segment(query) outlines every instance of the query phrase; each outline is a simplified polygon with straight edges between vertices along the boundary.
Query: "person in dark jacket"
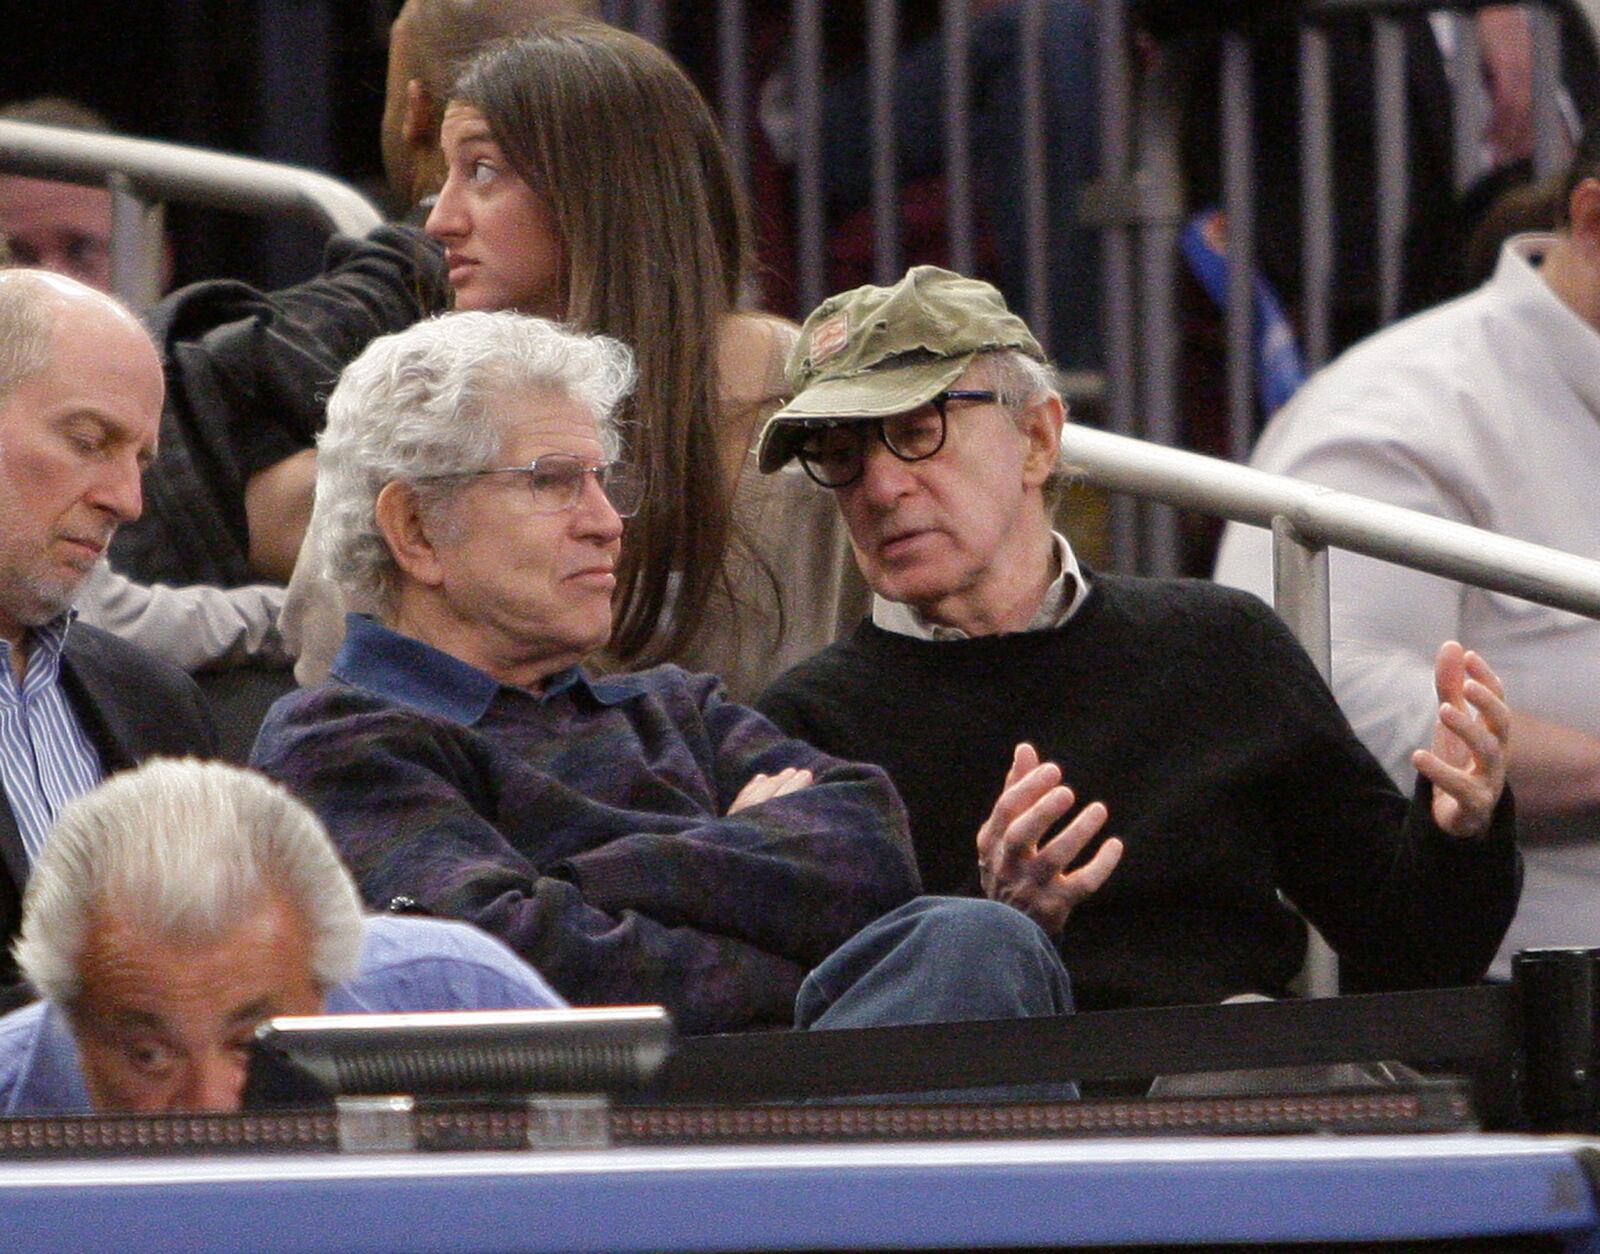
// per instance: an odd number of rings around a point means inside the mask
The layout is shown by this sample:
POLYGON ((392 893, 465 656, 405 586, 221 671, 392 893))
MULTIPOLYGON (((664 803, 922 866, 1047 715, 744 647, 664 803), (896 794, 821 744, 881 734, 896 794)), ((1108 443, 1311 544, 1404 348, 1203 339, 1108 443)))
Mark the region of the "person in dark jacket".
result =
POLYGON ((8 950, 0 960, 0 1006, 25 1000, 8 947, 18 925, 20 896, 58 810, 111 772, 155 753, 211 755, 216 741, 205 701, 188 677, 124 642, 74 621, 73 598, 121 524, 140 515, 140 475, 154 453, 162 400, 162 375, 153 344, 132 314, 111 298, 69 278, 37 270, 0 271, 0 658, 0 783, 6 803, 0 810, 0 933, 8 950))

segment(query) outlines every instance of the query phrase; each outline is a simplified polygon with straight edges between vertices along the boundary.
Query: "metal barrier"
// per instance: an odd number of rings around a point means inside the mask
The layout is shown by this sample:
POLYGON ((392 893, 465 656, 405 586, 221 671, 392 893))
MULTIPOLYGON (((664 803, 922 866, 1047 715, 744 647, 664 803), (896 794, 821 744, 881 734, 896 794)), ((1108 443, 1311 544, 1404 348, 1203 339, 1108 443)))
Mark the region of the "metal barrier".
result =
POLYGON ((382 222, 382 215, 372 203, 344 183, 313 171, 173 144, 0 119, 0 171, 90 185, 105 184, 113 194, 113 279, 116 289, 134 308, 144 309, 159 296, 163 202, 175 200, 256 215, 274 215, 297 219, 333 232, 363 234, 382 222))
MULTIPOLYGON (((1183 211, 1172 81, 1183 69, 1160 62, 1138 73, 1128 49, 1134 3, 1101 0, 1102 184, 1087 206, 1102 226, 1110 430, 1177 443, 1177 237, 1183 211)), ((1364 19, 1372 24, 1375 131, 1373 173, 1379 219, 1376 237, 1379 325, 1392 321, 1399 309, 1407 212, 1407 56, 1398 19, 1427 12, 1451 43, 1455 184, 1458 190, 1486 171, 1479 141, 1487 113, 1472 16, 1495 0, 1304 0, 1300 29, 1301 267, 1298 303, 1307 368, 1316 369, 1335 349, 1330 309, 1336 288, 1332 165, 1332 88, 1327 31, 1332 22, 1364 19)), ((1221 131, 1222 206, 1227 218, 1226 384, 1229 456, 1242 461, 1250 450, 1257 424, 1252 280, 1256 270, 1256 155, 1253 144, 1251 35, 1241 30, 1222 36, 1221 131)), ((1570 120, 1562 114, 1559 88, 1562 16, 1593 50, 1600 47, 1600 4, 1593 0, 1547 0, 1529 6, 1534 47, 1535 171, 1541 177, 1558 171, 1570 152, 1570 120)), ((1117 566, 1170 574, 1178 565, 1176 523, 1169 513, 1123 505, 1113 512, 1113 554, 1117 566)))
MULTIPOLYGON (((1016 150, 1005 157, 1016 181, 1009 298, 1058 358, 1064 347, 1059 315, 1066 286, 1085 287, 1082 276, 1060 269, 1059 244, 1074 217, 1099 227, 1104 375, 1081 380, 1084 395, 1101 404, 1108 429, 1169 445, 1180 444, 1178 250, 1185 199, 1178 141, 1183 66, 1137 43, 1138 0, 1095 2, 1099 175, 1093 185, 1069 189, 1049 163, 1064 138, 1051 124, 1046 94, 1061 77, 1059 33, 1065 7, 1042 0, 1015 0, 1003 37, 967 0, 939 0, 938 57, 925 60, 943 82, 920 116, 900 116, 906 55, 928 53, 900 45, 901 0, 862 0, 865 87, 850 123, 862 134, 857 202, 871 213, 871 280, 890 282, 908 260, 898 193, 907 175, 904 144, 915 128, 941 132, 946 254, 954 268, 969 273, 978 262, 980 225, 997 217, 994 191, 978 176, 987 143, 974 108, 1003 74, 1015 118, 1016 150)), ((1372 167, 1380 220, 1375 239, 1377 302, 1386 323, 1398 310, 1407 209, 1407 63, 1400 19, 1427 12, 1448 50, 1454 118, 1453 177, 1458 191, 1486 169, 1479 142, 1488 108, 1479 73, 1473 17, 1494 0, 1306 0, 1299 8, 1302 71, 1297 103, 1303 154, 1300 309, 1306 360, 1314 368, 1336 347, 1330 309, 1336 292, 1329 29, 1333 23, 1371 23, 1376 129, 1372 167)), ((797 314, 803 315, 829 293, 829 236, 836 226, 838 174, 828 148, 839 128, 837 67, 825 63, 822 0, 789 0, 788 41, 778 65, 757 64, 747 0, 721 0, 716 9, 717 104, 739 171, 751 177, 756 74, 788 74, 797 314)), ((1222 89, 1224 204, 1229 223, 1226 380, 1229 457, 1244 459, 1257 426, 1251 292, 1257 256, 1250 83, 1255 71, 1249 34, 1224 35, 1222 89)), ((1535 0, 1532 11, 1537 171, 1550 173, 1564 161, 1571 125, 1557 104, 1562 16, 1590 47, 1600 47, 1600 0, 1535 0)), ((1181 564, 1176 521, 1165 507, 1118 500, 1111 505, 1111 564, 1168 574, 1181 564)), ((667 0, 605 0, 606 16, 658 39, 667 31, 667 0)))
MULTIPOLYGON (((1099 177, 1078 206, 1046 172, 1064 137, 1051 129, 1045 94, 1061 76, 1053 40, 1062 9, 1048 0, 1015 0, 1002 33, 973 13, 971 0, 939 0, 937 107, 918 117, 898 117, 896 71, 910 50, 899 43, 901 0, 862 0, 867 89, 858 123, 870 155, 865 202, 872 210, 872 278, 890 281, 906 261, 897 189, 907 172, 901 144, 919 129, 941 131, 948 257, 959 271, 974 269, 988 188, 977 174, 988 138, 975 125, 974 103, 994 92, 995 58, 1003 52, 1018 146, 1004 161, 1016 179, 1013 301, 1059 357, 1061 328, 1050 326, 1065 286, 1082 280, 1052 266, 1052 250, 1075 215, 1100 229, 1106 423, 1111 431, 1179 444, 1177 248, 1184 199, 1177 143, 1180 66, 1135 50, 1136 0, 1095 0, 1099 177)), ((1334 349, 1329 310, 1334 291, 1328 24, 1367 20, 1374 27, 1378 132, 1373 167, 1380 205, 1379 297, 1386 319, 1397 307, 1406 205, 1406 56, 1395 25, 1405 15, 1428 12, 1452 33, 1456 184, 1483 172, 1477 140, 1485 113, 1471 19, 1492 0, 1304 0, 1299 100, 1304 177, 1300 304, 1307 362, 1314 368, 1334 349)), ((0 121, 0 169, 112 186, 116 211, 114 262, 119 290, 140 306, 153 296, 160 199, 180 199, 253 213, 284 213, 340 231, 363 231, 378 221, 377 210, 350 189, 316 173, 144 141, 0 121)), ((715 9, 714 65, 703 67, 716 81, 716 101, 737 170, 749 182, 755 178, 757 74, 787 70, 792 88, 797 309, 801 316, 828 294, 829 172, 824 104, 831 89, 822 38, 823 0, 788 0, 789 41, 778 64, 756 64, 753 7, 747 0, 720 0, 715 9)), ((1250 289, 1254 263, 1250 82, 1254 68, 1247 34, 1224 39, 1223 110, 1229 249, 1227 386, 1231 457, 1244 458, 1255 426, 1250 289)), ((1557 102, 1561 16, 1592 46, 1600 46, 1600 0, 1541 0, 1533 5, 1537 118, 1536 167, 1547 172, 1561 163, 1566 125, 1557 102)), ((1112 565, 1168 573, 1179 565, 1176 525, 1166 509, 1118 501, 1111 516, 1112 565)), ((669 34, 670 0, 603 0, 605 16, 660 42, 669 34)), ((1081 391, 1098 397, 1098 380, 1089 378, 1081 391)))

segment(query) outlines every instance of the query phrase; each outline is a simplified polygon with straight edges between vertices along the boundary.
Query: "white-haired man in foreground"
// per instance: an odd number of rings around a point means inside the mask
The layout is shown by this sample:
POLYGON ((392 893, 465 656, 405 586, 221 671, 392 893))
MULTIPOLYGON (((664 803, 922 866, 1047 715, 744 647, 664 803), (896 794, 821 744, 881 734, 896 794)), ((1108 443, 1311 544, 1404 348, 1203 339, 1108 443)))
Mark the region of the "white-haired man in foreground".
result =
POLYGON ((536 972, 493 939, 460 923, 396 915, 364 917, 353 885, 315 815, 285 791, 257 774, 216 762, 157 760, 111 779, 63 810, 30 882, 16 952, 20 968, 44 999, 0 1019, 0 1115, 100 1110, 155 1112, 229 1111, 239 1107, 255 1027, 276 1015, 558 1006, 563 1004, 536 972))

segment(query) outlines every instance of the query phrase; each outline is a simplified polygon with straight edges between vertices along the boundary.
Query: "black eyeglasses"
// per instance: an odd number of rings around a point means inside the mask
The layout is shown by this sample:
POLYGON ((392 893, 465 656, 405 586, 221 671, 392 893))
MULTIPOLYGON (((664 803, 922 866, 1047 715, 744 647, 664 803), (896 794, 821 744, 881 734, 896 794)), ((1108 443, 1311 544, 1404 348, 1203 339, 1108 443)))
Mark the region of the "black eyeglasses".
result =
POLYGON ((855 482, 863 476, 867 443, 874 432, 893 455, 906 463, 928 459, 942 450, 947 434, 947 405, 951 400, 997 403, 997 393, 987 390, 946 390, 935 395, 930 402, 912 411, 882 418, 845 421, 805 420, 800 424, 808 431, 795 453, 808 476, 822 487, 839 489, 855 482))
POLYGON ((585 477, 593 475, 610 504, 620 517, 629 518, 636 514, 644 499, 646 483, 643 473, 631 463, 620 461, 597 463, 573 455, 556 453, 544 455, 523 466, 501 467, 426 477, 431 479, 470 478, 501 474, 519 474, 526 477, 536 514, 555 514, 575 508, 581 499, 585 477))

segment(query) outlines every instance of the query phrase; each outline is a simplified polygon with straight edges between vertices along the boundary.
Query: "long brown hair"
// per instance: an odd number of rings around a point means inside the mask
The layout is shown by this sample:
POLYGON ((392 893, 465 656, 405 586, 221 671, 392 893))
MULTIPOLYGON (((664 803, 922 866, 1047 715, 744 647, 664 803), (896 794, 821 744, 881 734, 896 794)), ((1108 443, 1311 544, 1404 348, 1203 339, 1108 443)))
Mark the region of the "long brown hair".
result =
POLYGON ((640 382, 625 420, 634 455, 650 476, 647 503, 631 524, 618 573, 617 619, 611 648, 618 659, 641 664, 677 655, 699 629, 713 588, 725 579, 723 559, 731 536, 731 495, 720 452, 717 347, 723 321, 735 306, 748 259, 748 217, 721 135, 704 99, 671 57, 641 38, 594 21, 555 19, 488 47, 463 73, 451 97, 478 110, 517 174, 550 206, 568 261, 566 321, 578 328, 619 338, 635 350, 640 382))

